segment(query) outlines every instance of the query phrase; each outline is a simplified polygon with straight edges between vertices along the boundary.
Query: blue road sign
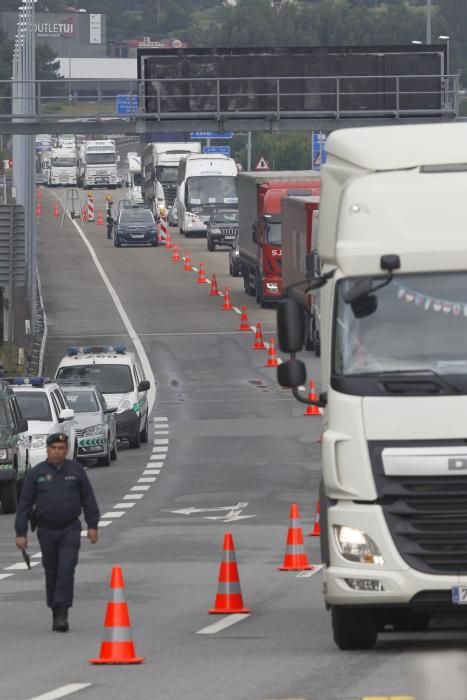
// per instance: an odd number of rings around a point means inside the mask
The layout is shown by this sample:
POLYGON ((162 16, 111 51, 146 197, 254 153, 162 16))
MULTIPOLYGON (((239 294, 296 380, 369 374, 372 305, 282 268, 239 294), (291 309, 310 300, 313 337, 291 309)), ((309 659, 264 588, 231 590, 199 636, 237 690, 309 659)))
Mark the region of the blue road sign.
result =
POLYGON ((203 131, 190 132, 190 139, 233 139, 233 131, 223 132, 203 131))
POLYGON ((120 115, 136 113, 139 111, 139 97, 136 95, 117 95, 116 100, 116 112, 120 115))
POLYGON ((229 157, 230 155, 230 146, 204 146, 203 149, 203 153, 206 154, 219 154, 219 153, 229 157))
POLYGON ((322 164, 326 162, 326 156, 325 145, 326 135, 321 132, 312 132, 312 157, 313 169, 319 170, 322 164))

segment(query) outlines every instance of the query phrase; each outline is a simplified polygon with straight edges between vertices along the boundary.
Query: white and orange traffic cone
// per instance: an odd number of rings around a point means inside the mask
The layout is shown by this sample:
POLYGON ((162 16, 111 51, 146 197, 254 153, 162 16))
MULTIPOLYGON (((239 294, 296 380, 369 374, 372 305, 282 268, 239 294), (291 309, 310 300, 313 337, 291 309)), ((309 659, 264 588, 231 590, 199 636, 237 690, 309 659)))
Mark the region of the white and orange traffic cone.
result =
POLYGON ((315 519, 312 531, 308 534, 308 536, 315 537, 319 537, 321 533, 320 528, 320 500, 318 499, 316 503, 316 512, 315 519))
POLYGON ((241 310, 242 311, 241 316, 241 318, 239 328, 240 331, 250 331, 249 321, 248 318, 247 307, 244 305, 241 310))
POLYGON ((227 311, 233 310, 233 305, 231 304, 230 295, 230 289, 226 287, 224 290, 224 300, 223 304, 221 308, 222 310, 227 311))
POLYGON ((188 250, 185 254, 185 259, 184 270, 187 271, 191 271, 192 269, 191 259, 188 250))
POLYGON ((205 273, 204 264, 205 263, 201 262, 199 267, 199 271, 198 275, 197 284, 206 284, 206 278, 205 273))
POLYGON ((257 350, 265 350, 266 348, 264 341, 262 331, 261 324, 259 321, 256 325, 255 340, 254 344, 252 345, 252 349, 257 350))
POLYGON ((210 614, 250 613, 250 609, 244 607, 236 558, 233 537, 231 533, 226 533, 224 537, 223 552, 223 558, 220 566, 218 580, 218 587, 214 607, 209 610, 210 614))
POLYGON ((210 289, 209 296, 219 296, 219 292, 217 282, 216 274, 214 273, 212 276, 211 281, 211 285, 210 289))
MULTIPOLYGON (((318 406, 314 405, 308 405, 304 412, 304 416, 310 416, 321 415, 318 406)), ((315 385, 314 381, 310 380, 309 385, 309 392, 307 397, 309 401, 317 401, 318 399, 315 389, 315 385)))
POLYGON ((305 550, 303 534, 301 527, 298 505, 294 503, 290 508, 290 523, 288 531, 286 546, 286 550, 283 563, 279 569, 283 571, 296 571, 309 570, 313 568, 309 561, 305 550))
POLYGON ((280 364, 277 356, 274 337, 271 337, 269 341, 269 345, 267 361, 265 367, 276 367, 280 364))

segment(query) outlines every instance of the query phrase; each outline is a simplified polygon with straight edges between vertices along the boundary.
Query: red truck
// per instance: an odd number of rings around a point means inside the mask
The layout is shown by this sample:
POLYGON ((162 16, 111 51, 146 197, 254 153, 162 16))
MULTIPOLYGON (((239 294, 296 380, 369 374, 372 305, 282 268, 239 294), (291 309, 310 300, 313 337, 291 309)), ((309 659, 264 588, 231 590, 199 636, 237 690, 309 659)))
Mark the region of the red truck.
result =
POLYGON ((244 287, 247 294, 256 297, 256 301, 263 307, 280 300, 283 294, 282 275, 282 248, 281 203, 284 197, 302 195, 319 195, 320 189, 319 175, 312 171, 240 172, 237 178, 239 215, 239 255, 243 267, 244 287))
POLYGON ((290 197, 282 200, 282 268, 284 289, 290 287, 289 295, 297 300, 302 307, 305 319, 305 346, 307 350, 313 350, 318 357, 320 356, 320 316, 319 291, 311 292, 305 292, 308 283, 316 276, 320 275, 320 262, 317 254, 319 206, 320 198, 316 196, 308 197, 290 197))

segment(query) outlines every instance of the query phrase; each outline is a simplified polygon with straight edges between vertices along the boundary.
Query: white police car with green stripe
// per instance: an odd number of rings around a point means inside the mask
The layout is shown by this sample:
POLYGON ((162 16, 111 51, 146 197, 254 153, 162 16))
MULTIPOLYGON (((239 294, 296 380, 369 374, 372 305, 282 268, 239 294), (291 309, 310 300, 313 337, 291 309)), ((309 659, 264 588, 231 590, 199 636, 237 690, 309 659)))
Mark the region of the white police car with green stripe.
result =
POLYGON ((148 440, 148 403, 147 394, 151 383, 145 379, 142 369, 133 353, 127 351, 124 345, 115 346, 98 346, 70 347, 60 362, 56 374, 56 379, 61 382, 84 381, 96 386, 104 396, 107 406, 116 409, 115 414, 117 438, 128 440, 130 447, 137 448, 148 440))

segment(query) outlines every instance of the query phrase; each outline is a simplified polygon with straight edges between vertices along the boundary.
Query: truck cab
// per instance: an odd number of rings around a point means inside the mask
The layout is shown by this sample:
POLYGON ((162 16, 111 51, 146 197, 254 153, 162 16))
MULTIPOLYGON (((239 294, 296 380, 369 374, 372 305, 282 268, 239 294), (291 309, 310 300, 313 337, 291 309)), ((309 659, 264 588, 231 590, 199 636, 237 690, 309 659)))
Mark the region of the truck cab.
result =
MULTIPOLYGON (((332 615, 334 638, 340 649, 368 649, 376 643, 378 632, 389 626, 397 630, 426 630, 434 616, 465 615, 467 598, 467 322, 467 238, 465 232, 465 190, 467 179, 467 124, 439 124, 340 130, 332 133, 327 142, 328 162, 323 166, 318 251, 323 267, 317 285, 321 287, 321 316, 322 370, 320 404, 324 409, 322 445, 321 532, 325 602, 332 615)), ((301 320, 288 299, 279 313, 280 346, 294 355, 279 371, 280 384, 292 387, 296 396, 305 377, 295 354, 301 346, 295 331, 301 320)))

